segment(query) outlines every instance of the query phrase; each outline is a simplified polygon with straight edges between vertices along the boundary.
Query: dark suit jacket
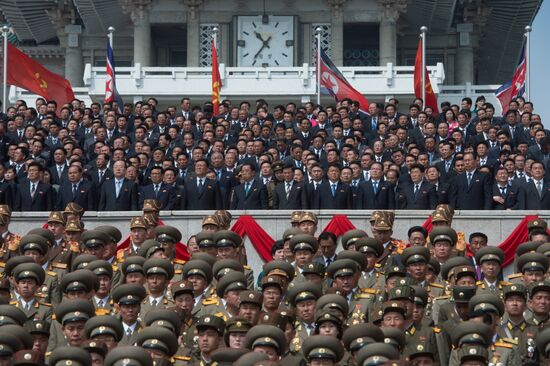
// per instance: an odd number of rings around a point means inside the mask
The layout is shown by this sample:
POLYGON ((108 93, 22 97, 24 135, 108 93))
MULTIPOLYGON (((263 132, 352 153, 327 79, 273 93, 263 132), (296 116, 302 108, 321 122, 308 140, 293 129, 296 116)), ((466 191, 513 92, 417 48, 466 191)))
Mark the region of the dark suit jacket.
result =
POLYGON ((520 188, 519 184, 508 184, 506 188, 506 193, 503 197, 496 181, 492 185, 492 196, 501 196, 504 200, 504 204, 500 204, 493 200, 493 210, 519 209, 524 209, 520 207, 520 188))
POLYGON ((395 209, 395 196, 394 187, 388 182, 383 180, 379 181, 377 193, 374 193, 374 189, 371 180, 359 184, 358 196, 356 204, 356 208, 361 209, 373 209, 377 210, 384 209, 395 209))
POLYGON ((418 193, 414 194, 415 183, 401 184, 398 187, 396 200, 397 208, 398 209, 434 210, 437 204, 437 195, 435 190, 435 186, 423 180, 420 185, 418 193))
POLYGON ((532 181, 528 182, 521 186, 521 192, 520 196, 521 200, 520 207, 526 210, 546 210, 550 209, 550 181, 543 181, 542 198, 540 198, 535 183, 532 181))
POLYGON ((488 175, 477 170, 473 174, 470 186, 468 186, 467 177, 467 173, 465 172, 456 176, 451 183, 449 198, 451 206, 456 209, 469 210, 490 210, 492 207, 492 191, 491 182, 488 175))
POLYGON ((311 207, 314 209, 350 209, 353 207, 352 198, 352 191, 350 186, 344 183, 340 182, 337 183, 337 187, 334 197, 332 193, 330 181, 324 181, 318 188, 318 207, 311 207))
POLYGON ((64 210, 67 204, 71 202, 77 203, 79 205, 86 211, 93 211, 97 209, 97 191, 90 182, 83 180, 78 184, 76 196, 73 196, 72 187, 72 183, 66 180, 60 185, 57 196, 56 205, 55 204, 56 210, 60 211, 64 210))
POLYGON ((450 184, 448 183, 440 182, 437 186, 436 192, 437 204, 449 204, 449 194, 450 184))
POLYGON ((96 168, 91 168, 86 173, 89 177, 89 179, 93 185, 98 191, 99 192, 103 183, 113 178, 113 174, 112 170, 108 168, 103 175, 103 176, 100 182, 99 180, 99 176, 98 169, 96 168))
POLYGON ((67 180, 68 176, 68 165, 65 164, 61 175, 61 179, 59 178, 56 164, 53 164, 49 169, 51 177, 51 183, 59 185, 63 182, 61 181, 67 180))
POLYGON ((275 187, 275 191, 273 195, 273 209, 290 210, 298 210, 302 209, 307 208, 307 196, 304 185, 295 181, 292 184, 288 199, 286 197, 286 182, 282 182, 275 187))
POLYGON ((10 206, 11 207, 13 207, 13 205, 15 190, 12 189, 12 185, 5 181, 0 183, 0 204, 6 204, 10 206))
POLYGON ((245 183, 241 183, 234 188, 231 195, 230 209, 245 210, 253 210, 268 209, 268 195, 266 186, 255 178, 247 196, 245 193, 245 183))
POLYGON ((194 175, 188 177, 185 181, 184 188, 184 192, 186 203, 186 210, 214 210, 222 208, 222 197, 218 182, 215 180, 205 178, 203 190, 199 192, 197 179, 194 175))
POLYGON ((54 204, 54 193, 52 187, 48 184, 41 182, 38 183, 33 197, 31 197, 30 190, 31 185, 29 180, 23 180, 18 186, 16 198, 14 206, 16 211, 52 211, 54 204))
POLYGON ((153 183, 148 185, 139 187, 138 192, 138 209, 142 211, 145 198, 146 199, 156 199, 160 204, 162 210, 173 210, 176 198, 175 193, 175 188, 161 182, 158 194, 159 195, 155 194, 154 187, 153 183))
POLYGON ((138 188, 136 183, 124 179, 118 198, 116 195, 115 178, 105 181, 100 190, 100 196, 98 208, 98 211, 136 211, 138 206, 138 188))

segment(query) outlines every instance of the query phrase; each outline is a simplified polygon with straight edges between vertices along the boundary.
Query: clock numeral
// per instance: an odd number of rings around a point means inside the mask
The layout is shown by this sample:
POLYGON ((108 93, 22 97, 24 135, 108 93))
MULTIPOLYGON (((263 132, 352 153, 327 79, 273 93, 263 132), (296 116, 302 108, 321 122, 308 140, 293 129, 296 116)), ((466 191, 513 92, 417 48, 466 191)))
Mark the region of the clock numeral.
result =
POLYGON ((237 40, 237 46, 240 47, 245 47, 246 43, 245 40, 237 40))
POLYGON ((254 23, 256 22, 252 22, 253 27, 256 28, 257 28, 256 24, 254 23))
POLYGON ((290 47, 294 46, 294 40, 286 40, 285 43, 286 47, 290 47))
POLYGON ((250 54, 248 53, 247 53, 242 56, 245 57, 246 57, 250 54))
POLYGON ((286 53, 282 53, 283 56, 288 58, 288 55, 286 53))
POLYGON ((278 27, 279 23, 278 21, 274 26, 276 29, 278 27))
POLYGON ((243 30, 243 34, 244 34, 248 36, 250 34, 248 32, 244 31, 243 30))
POLYGON ((269 64, 267 63, 262 63, 262 67, 265 67, 263 68, 268 67, 269 67, 269 64))
POLYGON ((284 35, 288 34, 288 31, 286 31, 281 34, 284 35))
POLYGON ((279 66, 279 62, 276 60, 274 60, 275 64, 278 66, 279 66))

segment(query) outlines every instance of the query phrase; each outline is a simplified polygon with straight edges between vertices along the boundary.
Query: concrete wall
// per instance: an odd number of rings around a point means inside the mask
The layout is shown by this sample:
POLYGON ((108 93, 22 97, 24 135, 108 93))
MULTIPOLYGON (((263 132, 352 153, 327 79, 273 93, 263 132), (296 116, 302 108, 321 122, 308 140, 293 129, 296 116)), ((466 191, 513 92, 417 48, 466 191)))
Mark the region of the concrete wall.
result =
MULTIPOLYGON (((453 228, 464 233, 467 239, 471 232, 484 232, 489 237, 489 245, 498 245, 512 232, 525 215, 537 215, 541 218, 546 220, 550 219, 550 211, 533 212, 529 211, 456 211, 453 222, 453 228)), ((290 217, 291 211, 233 211, 233 224, 240 215, 246 214, 252 215, 255 219, 274 240, 281 238, 285 230, 290 227, 290 217)), ((165 224, 175 226, 181 231, 184 241, 201 230, 201 221, 204 216, 213 213, 209 211, 161 211, 161 218, 165 224)), ((139 212, 86 212, 84 219, 86 229, 91 229, 99 225, 109 224, 118 227, 123 234, 124 239, 129 233, 129 225, 131 217, 139 215, 139 212)), ((406 241, 408 229, 412 226, 422 224, 432 211, 397 211, 394 226, 394 237, 406 241)), ((318 233, 322 231, 335 213, 346 215, 358 229, 364 229, 370 234, 369 218, 372 211, 341 211, 337 212, 322 210, 317 212, 319 218, 318 233)), ((33 228, 42 226, 47 219, 47 213, 17 212, 12 214, 12 222, 10 228, 13 232, 24 234, 33 228)), ((255 274, 261 272, 262 261, 249 241, 245 238, 245 246, 250 265, 254 268, 255 274)))

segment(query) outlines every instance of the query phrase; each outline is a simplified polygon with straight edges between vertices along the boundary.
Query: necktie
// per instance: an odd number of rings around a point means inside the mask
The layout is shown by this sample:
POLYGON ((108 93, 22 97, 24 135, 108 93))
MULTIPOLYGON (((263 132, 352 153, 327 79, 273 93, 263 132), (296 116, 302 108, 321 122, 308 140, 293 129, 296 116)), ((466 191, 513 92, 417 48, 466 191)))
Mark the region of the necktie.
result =
POLYGON ((245 185, 245 196, 248 196, 250 189, 250 184, 251 186, 250 182, 247 182, 245 185))
POLYGON ((314 182, 314 190, 316 191, 318 187, 318 183, 316 182, 314 182))
POLYGON ((292 183, 288 182, 286 184, 286 199, 288 200, 291 189, 291 184, 292 183))
POLYGON ((524 173, 522 172, 519 173, 519 178, 523 178, 524 177, 524 173))
POLYGON ((445 164, 445 171, 448 172, 450 168, 451 163, 450 161, 446 161, 445 164))
POLYGON ((22 130, 18 130, 19 139, 20 138, 23 136, 23 131, 22 130))
POLYGON ((506 187, 500 187, 501 192, 501 196, 504 197, 506 196, 506 187))
POLYGON ((99 173, 99 181, 100 183, 103 177, 104 172, 100 170, 99 173))
POLYGON ((378 181, 374 181, 372 182, 373 186, 373 189, 375 194, 377 193, 378 189, 378 181))
POLYGON ((25 305, 25 310, 28 310, 26 311, 30 310, 31 306, 30 302, 27 302, 25 305))
POLYGON ((337 185, 334 183, 331 184, 331 189, 333 197, 336 195, 336 189, 337 185))
POLYGON ((221 170, 217 170, 216 172, 217 180, 220 181, 221 179, 221 174, 222 174, 221 170))
POLYGON ((131 336, 133 332, 132 332, 131 328, 127 328, 126 333, 128 336, 131 336))
POLYGON ((77 184, 73 184, 72 186, 72 190, 73 198, 76 197, 77 191, 77 184))
POLYGON ((542 181, 538 181, 536 184, 538 193, 539 194, 539 198, 542 198, 542 181))
POLYGON ((332 261, 329 257, 327 260, 326 258, 326 266, 328 269, 329 264, 330 265, 332 261))
POLYGON ((156 307, 158 305, 158 301, 157 299, 153 299, 151 302, 151 306, 156 307))
POLYGON ((118 198, 120 193, 122 182, 123 181, 119 180, 117 181, 116 182, 116 198, 118 198))
POLYGON ((468 173, 467 174, 467 180, 468 186, 470 186, 472 178, 472 173, 470 172, 468 173))
POLYGON ((98 302, 98 306, 99 308, 103 308, 104 304, 103 300, 99 300, 98 302))
POLYGON ((415 184, 414 192, 414 196, 416 197, 418 193, 420 185, 419 184, 415 184))
POLYGON ((58 166, 58 177, 61 178, 63 172, 63 168, 62 166, 58 166))
POLYGON ((307 329, 308 335, 312 335, 312 334, 314 330, 315 329, 313 325, 309 324, 308 326, 307 324, 307 329))
POLYGON ((37 184, 33 183, 31 185, 31 197, 35 197, 34 196, 36 189, 36 185, 37 184))
POLYGON ((154 188, 155 194, 155 196, 158 196, 159 190, 159 184, 155 184, 154 188))
POLYGON ((202 192, 204 185, 204 183, 203 178, 200 178, 199 181, 199 186, 198 184, 199 192, 202 192))

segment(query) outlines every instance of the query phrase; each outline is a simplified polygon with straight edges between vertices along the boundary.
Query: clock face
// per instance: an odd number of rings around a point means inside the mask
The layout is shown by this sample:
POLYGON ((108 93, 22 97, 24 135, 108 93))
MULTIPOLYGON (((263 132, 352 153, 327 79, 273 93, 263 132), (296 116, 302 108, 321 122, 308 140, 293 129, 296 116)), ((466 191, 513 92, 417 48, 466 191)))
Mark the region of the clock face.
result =
POLYGON ((238 16, 237 21, 237 62, 238 66, 251 67, 285 67, 294 66, 295 39, 294 24, 294 16, 271 16, 265 17, 259 16, 238 16))

